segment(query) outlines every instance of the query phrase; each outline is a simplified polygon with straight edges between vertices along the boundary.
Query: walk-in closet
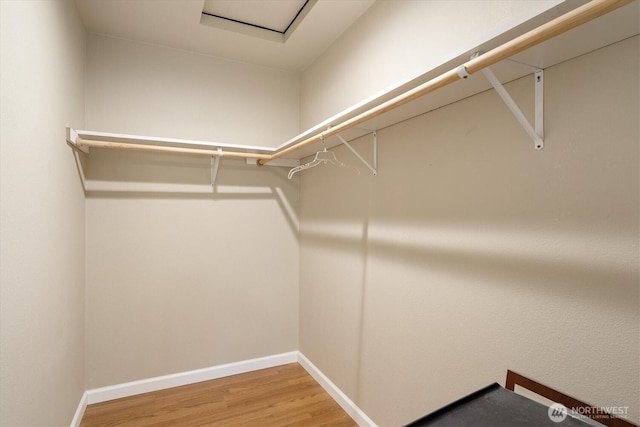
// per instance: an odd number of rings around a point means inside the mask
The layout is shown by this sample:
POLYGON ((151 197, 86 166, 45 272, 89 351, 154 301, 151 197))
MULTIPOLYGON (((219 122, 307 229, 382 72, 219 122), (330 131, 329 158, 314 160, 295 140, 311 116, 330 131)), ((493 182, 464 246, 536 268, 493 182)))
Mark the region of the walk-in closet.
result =
MULTIPOLYGON (((561 421, 631 426, 640 423, 640 1, 631 0, 1 0, 0 5, 0 242, 0 426, 81 426, 89 409, 130 397, 115 412, 132 425, 214 425, 254 425, 455 425, 441 421, 475 406, 478 396, 506 396, 556 426, 561 421), (192 387, 181 395, 188 411, 173 418, 156 404, 178 387, 192 387), (143 407, 153 410, 144 422, 130 418, 143 407)), ((514 416, 511 409, 486 406, 477 425, 514 416)))

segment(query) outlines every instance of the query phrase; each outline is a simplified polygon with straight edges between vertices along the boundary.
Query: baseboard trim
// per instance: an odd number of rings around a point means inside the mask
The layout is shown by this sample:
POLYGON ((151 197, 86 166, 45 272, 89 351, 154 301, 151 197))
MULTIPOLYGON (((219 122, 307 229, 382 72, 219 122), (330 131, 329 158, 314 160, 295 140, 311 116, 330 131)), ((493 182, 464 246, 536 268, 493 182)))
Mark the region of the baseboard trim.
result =
POLYGON ((70 427, 79 427, 87 405, 122 398, 169 388, 201 382, 278 366, 290 363, 298 362, 323 388, 354 420, 361 427, 377 427, 375 423, 305 356, 299 350, 270 356, 215 366, 207 368, 162 376, 89 390, 84 392, 72 421, 70 427))
POLYGON ((360 427, 378 427, 375 423, 325 375, 307 358, 300 352, 298 352, 298 362, 323 388, 343 409, 360 427))
POLYGON ((80 427, 81 421, 87 406, 88 393, 85 391, 82 396, 75 413, 70 425, 70 427, 80 427))
POLYGON ((164 389, 206 381, 267 368, 278 366, 289 363, 297 362, 298 351, 285 353, 221 365, 179 373, 162 376, 94 389, 87 391, 87 404, 92 404, 164 389))

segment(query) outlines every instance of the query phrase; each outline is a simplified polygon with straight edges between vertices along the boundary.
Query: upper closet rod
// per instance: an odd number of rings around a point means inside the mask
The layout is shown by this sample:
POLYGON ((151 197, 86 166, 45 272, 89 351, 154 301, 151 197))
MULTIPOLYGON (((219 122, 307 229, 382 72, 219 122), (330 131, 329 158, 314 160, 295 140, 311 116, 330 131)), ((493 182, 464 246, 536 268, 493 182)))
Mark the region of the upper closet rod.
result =
POLYGON ((630 3, 635 0, 592 0, 592 1, 544 24, 471 60, 456 68, 444 73, 439 76, 358 115, 341 123, 334 125, 329 129, 319 133, 300 142, 257 161, 258 165, 264 165, 270 161, 285 155, 328 137, 335 135, 422 96, 459 80, 521 52, 527 49, 630 3))

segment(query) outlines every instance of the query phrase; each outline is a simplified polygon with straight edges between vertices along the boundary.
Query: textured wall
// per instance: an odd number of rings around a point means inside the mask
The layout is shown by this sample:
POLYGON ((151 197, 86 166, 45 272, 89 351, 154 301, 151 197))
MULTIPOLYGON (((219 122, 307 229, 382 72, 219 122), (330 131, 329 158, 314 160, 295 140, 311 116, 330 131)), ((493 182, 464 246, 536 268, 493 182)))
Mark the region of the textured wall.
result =
MULTIPOLYGON (((296 207, 297 188, 280 168, 250 166, 236 160, 222 158, 215 195, 210 185, 210 160, 197 157, 95 150, 87 157, 86 177, 87 181, 87 388, 92 388, 279 353, 297 349, 298 252, 296 207)), ((295 74, 162 47, 91 35, 88 44, 87 129, 257 145, 279 145, 298 131, 298 80, 295 74)))
POLYGON ((65 142, 65 125, 84 126, 85 50, 84 33, 72 1, 0 1, 1 29, 1 145, 0 161, 1 185, 0 232, 1 236, 0 305, 0 426, 40 426, 69 425, 84 390, 84 198, 72 150, 65 142))
POLYGON ((87 125, 89 129, 110 132, 213 141, 232 144, 267 146, 273 147, 282 144, 299 132, 299 79, 296 73, 252 65, 174 49, 91 34, 88 38, 87 61, 88 74, 87 85, 87 125))
POLYGON ((210 187, 210 159, 141 153, 93 150, 87 161, 87 320, 87 388, 93 388, 296 350, 298 346, 298 296, 297 185, 287 179, 285 169, 247 165, 239 160, 222 158, 215 195, 210 187))
MULTIPOLYGON (((596 405, 629 407, 629 418, 639 422, 639 334, 638 243, 639 219, 638 36, 545 70, 546 147, 538 152, 493 90, 379 131, 379 174, 375 178, 364 172, 360 177, 327 165, 300 174, 300 350, 354 400, 379 425, 401 425, 494 381, 502 383, 509 368, 596 405)), ((531 76, 506 85, 530 117, 534 103, 531 76)), ((343 161, 357 164, 357 160, 343 148, 336 151, 343 161)), ((362 138, 356 146, 370 157, 370 139, 362 138)))

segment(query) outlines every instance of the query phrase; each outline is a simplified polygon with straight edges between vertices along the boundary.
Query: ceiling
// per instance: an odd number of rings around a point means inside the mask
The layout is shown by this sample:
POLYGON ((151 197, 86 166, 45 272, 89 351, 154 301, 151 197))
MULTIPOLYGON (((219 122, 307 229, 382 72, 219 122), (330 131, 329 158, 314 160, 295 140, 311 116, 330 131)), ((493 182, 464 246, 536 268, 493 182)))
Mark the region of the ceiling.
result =
POLYGON ((304 1, 294 0, 206 0, 208 10, 227 19, 229 25, 216 25, 216 21, 223 21, 202 13, 205 6, 205 0, 76 0, 81 18, 88 32, 145 42, 226 58, 259 65, 301 72, 318 57, 351 25, 373 4, 376 0, 312 0, 300 18, 286 32, 278 33, 269 30, 257 31, 256 26, 275 27, 278 32, 291 22, 291 17, 305 5, 304 1), (233 21, 244 21, 254 25, 254 30, 235 25, 233 21), (269 32, 279 35, 275 38, 267 36, 269 32))

